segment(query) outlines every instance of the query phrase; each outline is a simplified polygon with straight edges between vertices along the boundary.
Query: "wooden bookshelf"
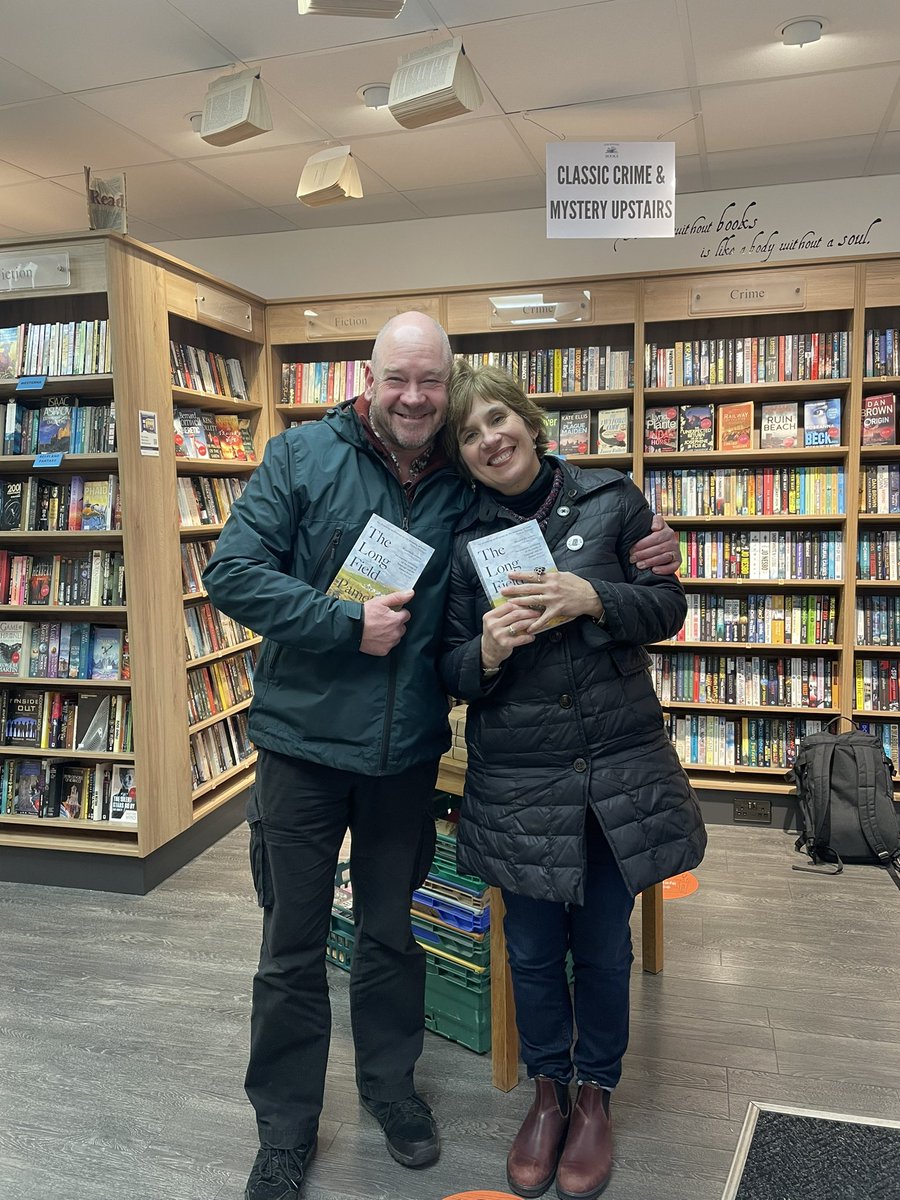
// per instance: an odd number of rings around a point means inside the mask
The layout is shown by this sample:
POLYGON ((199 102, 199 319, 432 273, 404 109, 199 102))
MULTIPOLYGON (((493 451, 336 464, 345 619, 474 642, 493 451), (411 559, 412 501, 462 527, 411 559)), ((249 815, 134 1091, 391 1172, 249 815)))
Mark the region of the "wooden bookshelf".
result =
MULTIPOLYGON (((175 484, 179 473, 250 474, 256 463, 175 463, 173 406, 237 413, 250 419, 254 445, 261 454, 269 429, 264 303, 260 299, 128 239, 101 233, 4 242, 3 254, 55 253, 68 256, 70 287, 0 294, 0 326, 108 318, 112 371, 102 375, 50 377, 41 394, 26 393, 27 404, 55 396, 78 395, 82 404, 113 396, 118 444, 114 454, 64 456, 57 473, 97 478, 118 474, 122 513, 122 530, 90 532, 0 532, 0 546, 16 553, 74 553, 103 547, 124 553, 128 590, 124 606, 0 606, 4 619, 75 621, 128 626, 131 680, 15 679, 15 685, 49 690, 123 692, 131 697, 134 752, 125 754, 0 746, 0 757, 121 763, 134 768, 137 797, 137 822, 40 819, 5 814, 0 822, 0 848, 5 863, 37 851, 38 877, 53 883, 53 861, 69 854, 92 864, 84 886, 104 886, 104 859, 135 860, 125 890, 143 891, 203 847, 203 823, 253 782, 253 755, 205 786, 203 807, 197 808, 191 776, 186 670, 199 664, 185 662, 184 605, 180 553, 181 537, 214 537, 222 526, 180 530, 175 484), (239 359, 251 399, 238 401, 172 386, 168 340, 172 338, 239 359), (138 435, 141 412, 156 414, 160 453, 142 455, 138 435), (240 329, 232 324, 235 310, 247 315, 240 329)), ((0 455, 0 477, 32 474, 34 456, 0 455)), ((13 382, 0 383, 0 398, 5 403, 16 394, 13 382)), ((221 821, 210 820, 208 839, 221 836, 221 821)), ((218 717, 244 715, 245 703, 218 717)), ((121 868, 108 873, 121 881, 121 868)))

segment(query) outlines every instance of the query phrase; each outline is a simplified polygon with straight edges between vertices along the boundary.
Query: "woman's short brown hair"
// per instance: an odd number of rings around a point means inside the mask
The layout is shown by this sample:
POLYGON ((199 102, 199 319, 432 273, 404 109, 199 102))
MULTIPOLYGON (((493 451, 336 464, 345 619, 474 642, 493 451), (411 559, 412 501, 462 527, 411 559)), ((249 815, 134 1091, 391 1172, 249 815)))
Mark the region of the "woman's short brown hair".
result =
POLYGON ((523 390, 517 381, 506 372, 497 367, 486 365, 473 365, 460 358, 454 363, 449 386, 449 399, 447 420, 444 432, 444 441, 447 454, 459 470, 467 474, 460 451, 459 436, 477 398, 502 404, 520 416, 535 435, 535 450, 540 459, 549 448, 543 411, 523 390))

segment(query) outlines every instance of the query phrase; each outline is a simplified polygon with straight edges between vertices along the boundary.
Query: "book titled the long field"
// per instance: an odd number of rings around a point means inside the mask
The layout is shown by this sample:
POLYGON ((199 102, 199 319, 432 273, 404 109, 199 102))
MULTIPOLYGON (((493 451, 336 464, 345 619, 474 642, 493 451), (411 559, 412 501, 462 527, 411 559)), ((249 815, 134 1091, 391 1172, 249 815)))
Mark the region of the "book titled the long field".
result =
POLYGON ((327 590, 327 595, 362 603, 376 596, 413 589, 434 551, 430 546, 389 522, 374 512, 366 523, 362 532, 327 590))
MULTIPOLYGON (((558 569, 538 523, 533 519, 468 542, 467 548, 479 580, 492 607, 501 607, 509 598, 501 594, 501 589, 510 585, 509 572, 529 572, 552 573, 558 569)), ((563 623, 565 619, 550 622, 547 627, 563 623)))

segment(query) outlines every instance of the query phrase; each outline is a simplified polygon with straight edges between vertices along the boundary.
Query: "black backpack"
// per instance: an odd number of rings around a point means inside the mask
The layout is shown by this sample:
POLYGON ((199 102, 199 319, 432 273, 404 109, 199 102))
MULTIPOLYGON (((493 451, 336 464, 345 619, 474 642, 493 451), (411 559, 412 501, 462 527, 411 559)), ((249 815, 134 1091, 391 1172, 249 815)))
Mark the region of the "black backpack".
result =
POLYGON ((800 834, 794 849, 805 851, 814 865, 795 865, 792 869, 837 874, 843 870, 843 862, 877 864, 887 868, 900 888, 900 828, 893 798, 893 765, 876 736, 863 732, 855 725, 851 731, 839 734, 824 730, 801 739, 794 766, 786 778, 796 785, 800 834))

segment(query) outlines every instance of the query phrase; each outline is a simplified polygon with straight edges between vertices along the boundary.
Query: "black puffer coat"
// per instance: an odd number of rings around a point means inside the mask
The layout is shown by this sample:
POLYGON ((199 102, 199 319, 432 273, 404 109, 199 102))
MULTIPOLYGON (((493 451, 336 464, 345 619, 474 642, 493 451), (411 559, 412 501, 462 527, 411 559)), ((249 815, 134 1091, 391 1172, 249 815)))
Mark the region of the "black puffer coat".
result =
POLYGON ((638 570, 627 562, 629 548, 650 531, 651 513, 637 486, 616 470, 585 471, 563 463, 564 485, 545 535, 558 568, 589 580, 605 605, 605 626, 583 617, 541 634, 533 644, 516 649, 495 677, 482 681, 480 662, 481 620, 488 606, 466 549, 468 542, 509 525, 492 498, 483 492, 478 506, 456 533, 441 672, 447 692, 469 702, 467 727, 468 767, 457 846, 460 869, 515 892, 538 898, 583 903, 586 807, 593 807, 632 894, 701 862, 707 839, 697 800, 667 735, 642 644, 672 636, 682 625, 687 606, 678 579, 638 570))

